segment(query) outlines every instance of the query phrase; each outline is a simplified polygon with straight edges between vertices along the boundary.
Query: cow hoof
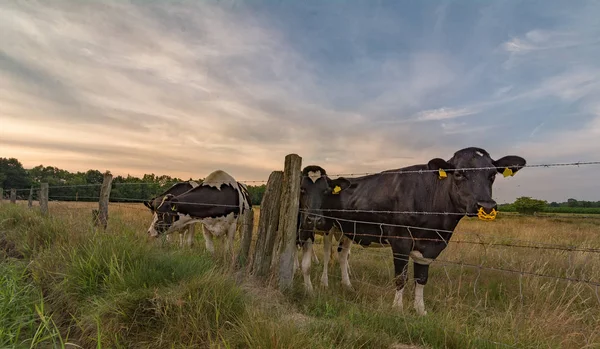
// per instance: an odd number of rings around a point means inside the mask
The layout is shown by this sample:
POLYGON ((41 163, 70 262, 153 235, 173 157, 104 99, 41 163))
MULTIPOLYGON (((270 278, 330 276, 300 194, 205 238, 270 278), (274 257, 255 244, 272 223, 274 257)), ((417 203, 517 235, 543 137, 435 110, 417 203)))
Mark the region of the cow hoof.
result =
POLYGON ((322 278, 321 281, 321 286, 327 288, 328 286, 328 279, 326 279, 322 278))
POLYGON ((355 288, 350 284, 342 284, 343 288, 347 290, 352 292, 356 292, 355 288))
POLYGON ((417 315, 421 316, 425 316, 427 315, 427 311, 425 310, 416 309, 417 315))

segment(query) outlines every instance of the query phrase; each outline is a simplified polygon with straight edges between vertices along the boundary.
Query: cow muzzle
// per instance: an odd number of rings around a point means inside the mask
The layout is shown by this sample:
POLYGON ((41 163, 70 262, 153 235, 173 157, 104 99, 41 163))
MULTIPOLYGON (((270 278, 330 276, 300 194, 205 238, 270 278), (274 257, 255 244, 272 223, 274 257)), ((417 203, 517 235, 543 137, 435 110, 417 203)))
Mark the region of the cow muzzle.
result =
POLYGON ((148 236, 154 238, 158 237, 159 234, 157 230, 153 228, 147 231, 148 236))
POLYGON ((495 219, 497 215, 497 205, 496 203, 492 201, 493 202, 478 202, 477 204, 478 208, 477 213, 477 217, 481 220, 490 221, 495 219))

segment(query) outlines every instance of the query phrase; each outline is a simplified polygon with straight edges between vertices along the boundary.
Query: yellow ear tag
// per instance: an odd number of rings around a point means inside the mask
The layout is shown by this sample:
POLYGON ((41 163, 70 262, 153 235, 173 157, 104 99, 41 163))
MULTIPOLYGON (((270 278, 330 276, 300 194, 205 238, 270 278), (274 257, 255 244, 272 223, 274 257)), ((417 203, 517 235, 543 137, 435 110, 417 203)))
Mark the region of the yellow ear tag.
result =
POLYGON ((172 205, 171 208, 172 211, 176 211, 176 206, 174 205, 172 205))
POLYGON ((442 179, 447 177, 447 173, 442 169, 439 169, 439 178, 442 179))
POLYGON ((497 211, 494 209, 493 208, 490 214, 489 212, 489 214, 484 211, 483 207, 480 207, 478 211, 478 217, 480 220, 489 221, 493 220, 495 219, 497 215, 497 211))
POLYGON ((509 168, 508 167, 504 169, 503 174, 504 177, 513 176, 514 176, 514 175, 513 171, 509 168))
POLYGON ((341 191, 341 187, 339 186, 335 186, 332 192, 333 194, 337 194, 341 191))

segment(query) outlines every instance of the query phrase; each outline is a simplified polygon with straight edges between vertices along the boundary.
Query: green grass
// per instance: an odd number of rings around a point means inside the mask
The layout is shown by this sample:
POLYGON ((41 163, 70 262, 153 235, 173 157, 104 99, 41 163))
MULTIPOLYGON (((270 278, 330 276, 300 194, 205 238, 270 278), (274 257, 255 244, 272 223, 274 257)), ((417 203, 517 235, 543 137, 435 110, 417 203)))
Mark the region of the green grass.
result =
MULTIPOLYGON (((412 308, 414 287, 410 284, 406 288, 403 313, 391 308, 394 292, 392 281, 393 267, 389 249, 369 249, 353 246, 350 262, 354 292, 340 286, 340 273, 337 261, 330 266, 329 289, 318 287, 322 264, 313 264, 312 275, 315 291, 314 297, 303 293, 302 277, 297 273, 292 291, 284 294, 249 280, 236 280, 223 256, 212 257, 205 252, 199 229, 195 248, 189 249, 146 239, 145 232, 151 216, 145 210, 111 205, 109 230, 97 233, 90 224, 89 207, 82 204, 51 207, 51 217, 41 217, 34 210, 12 205, 0 205, 0 255, 7 255, 0 264, 2 275, 2 342, 0 347, 12 347, 15 342, 24 347, 41 342, 57 347, 67 347, 67 341, 85 348, 394 348, 407 348, 400 343, 414 344, 420 348, 502 348, 501 343, 528 348, 595 348, 600 341, 599 303, 593 290, 583 285, 526 277, 522 279, 497 272, 431 265, 429 285, 425 288, 426 317, 418 317, 412 308)), ((594 220, 517 217, 502 217, 490 224, 466 219, 459 227, 456 240, 481 240, 500 243, 516 239, 594 247, 600 246, 600 227, 594 220)), ((530 271, 551 275, 598 279, 600 275, 600 257, 576 252, 570 256, 561 251, 539 253, 521 249, 491 249, 476 245, 451 244, 439 258, 530 271)), ((314 249, 322 256, 321 244, 314 249)))
POLYGON ((35 347, 42 344, 61 348, 66 345, 51 318, 45 314, 44 301, 36 286, 29 280, 25 263, 17 261, 5 261, 0 263, 0 348, 26 348, 35 347))

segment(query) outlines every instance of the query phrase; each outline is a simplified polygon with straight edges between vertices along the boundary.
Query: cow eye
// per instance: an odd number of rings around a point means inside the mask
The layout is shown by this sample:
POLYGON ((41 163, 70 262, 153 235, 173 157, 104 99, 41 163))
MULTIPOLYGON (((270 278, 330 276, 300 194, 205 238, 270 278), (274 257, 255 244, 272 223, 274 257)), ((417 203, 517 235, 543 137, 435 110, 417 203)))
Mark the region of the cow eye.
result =
POLYGON ((459 171, 455 172, 455 175, 456 179, 462 180, 466 178, 465 174, 463 173, 465 172, 457 172, 459 171))

